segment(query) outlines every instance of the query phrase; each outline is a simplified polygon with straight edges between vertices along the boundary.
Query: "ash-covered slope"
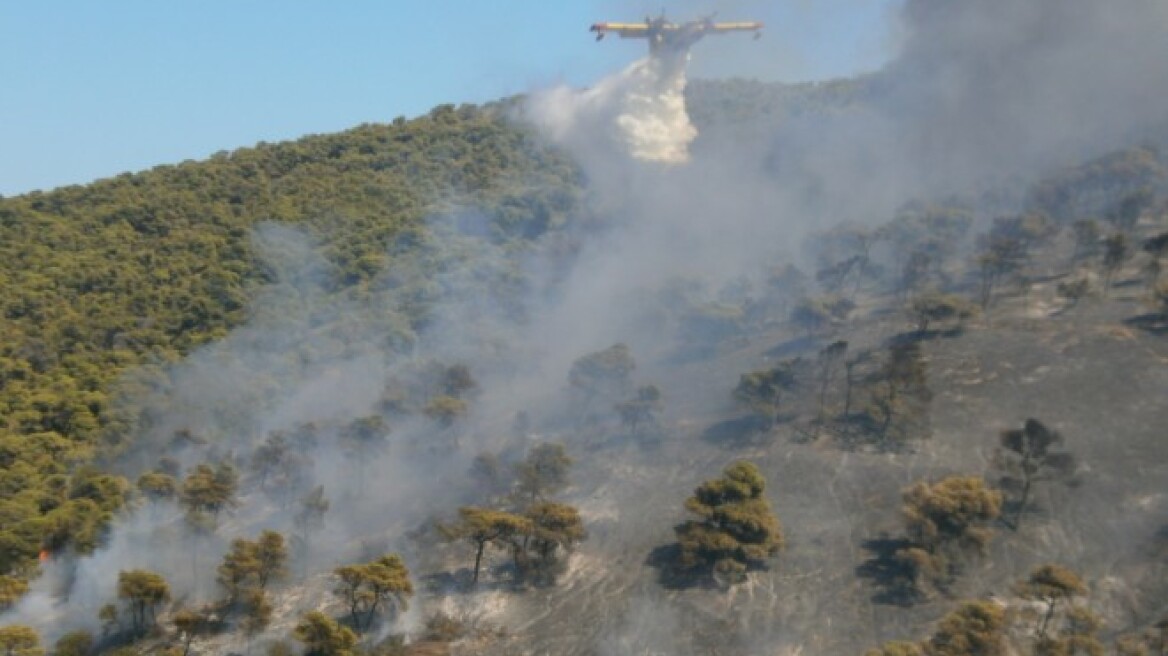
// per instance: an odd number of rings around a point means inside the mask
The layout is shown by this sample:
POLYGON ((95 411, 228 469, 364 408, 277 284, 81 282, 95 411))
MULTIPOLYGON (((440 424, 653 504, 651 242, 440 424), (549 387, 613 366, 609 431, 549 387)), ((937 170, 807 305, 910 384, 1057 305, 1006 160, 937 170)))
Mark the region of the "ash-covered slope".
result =
MULTIPOLYGON (((811 340, 788 328, 765 330, 737 346, 721 345, 717 354, 684 364, 669 359, 645 364, 642 376, 659 383, 669 404, 659 440, 638 439, 618 425, 559 437, 579 446, 570 499, 588 516, 590 533, 559 586, 514 597, 502 611, 493 592, 477 592, 448 606, 514 633, 489 650, 454 653, 675 654, 857 654, 888 640, 922 639, 963 599, 987 598, 1019 610, 1026 604, 1012 595, 1013 585, 1041 563, 1056 562, 1078 571, 1091 587, 1086 604, 1104 618, 1104 643, 1151 626, 1168 610, 1163 535, 1168 505, 1163 489, 1168 460, 1160 429, 1167 417, 1158 396, 1168 381, 1168 348, 1162 336, 1131 327, 1127 321, 1146 312, 1139 293, 1123 292, 1068 310, 1055 291, 1060 278, 1035 285, 1025 299, 1012 295, 958 333, 923 341, 931 403, 931 437, 898 454, 852 444, 845 428, 816 426, 818 380, 809 375, 789 401, 787 417, 775 431, 758 431, 729 399, 740 373, 772 366, 784 356, 810 359, 835 339, 847 340, 851 349, 881 349, 916 332, 908 315, 883 313, 893 299, 867 300, 845 327, 811 340), (1061 432, 1079 467, 1073 480, 1041 484, 1017 531, 1004 521, 991 527, 995 535, 987 554, 963 562, 961 574, 946 591, 907 604, 891 594, 879 571, 880 542, 904 535, 901 493, 916 482, 954 475, 979 475, 996 485, 1002 472, 995 464, 999 432, 1019 427, 1028 416, 1038 418, 1061 432), (787 535, 787 547, 768 570, 727 591, 714 586, 671 589, 650 564, 654 554, 674 540, 672 526, 688 517, 681 503, 697 484, 739 457, 759 463, 787 535)), ((1023 649, 1033 638, 1019 621, 1012 643, 1023 649)), ((842 403, 843 386, 831 385, 831 404, 842 403)))
MULTIPOLYGON (((1038 2, 1047 12, 1016 11, 1002 0, 965 8, 920 1, 908 3, 909 38, 902 58, 873 78, 726 102, 726 120, 700 85, 691 89, 698 135, 684 163, 630 148, 630 131, 578 132, 638 112, 677 110, 678 85, 639 86, 637 65, 590 91, 554 90, 510 105, 511 115, 444 106, 416 124, 360 127, 360 145, 335 136, 253 151, 97 185, 6 200, 5 227, 90 256, 104 276, 77 278, 67 258, 23 259, 7 276, 32 286, 6 313, 12 343, 4 466, 14 501, 4 505, 10 570, 46 546, 44 574, 1 620, 34 625, 48 641, 74 628, 103 634, 98 609, 117 600, 119 571, 145 567, 165 574, 172 592, 155 628, 106 622, 102 648, 179 646, 176 611, 185 609, 205 619, 190 648, 210 654, 284 643, 307 612, 316 609, 365 630, 360 649, 482 653, 849 653, 895 638, 921 640, 959 599, 991 596, 1023 610, 1010 585, 1040 561, 1074 567, 1090 585, 1089 604, 1107 621, 1102 640, 1151 628, 1163 612, 1164 453, 1154 431, 1164 420, 1163 254, 1165 164, 1151 143, 1163 138, 1165 63, 1161 3, 1137 2, 1118 20, 1085 0, 1038 2), (938 544, 907 534, 900 511, 905 486, 956 473, 998 481, 996 436, 1033 416, 1062 433, 1078 464, 1068 480, 1040 484, 1023 513, 991 526, 986 555, 954 554, 938 577, 907 568, 903 555, 939 556, 938 544), (739 457, 759 462, 787 536, 787 552, 731 589, 667 576, 673 529, 689 491, 739 457), (539 491, 517 501, 524 456, 541 444, 561 444, 573 462, 567 488, 545 495, 577 508, 588 539, 543 553, 565 569, 535 581, 527 575, 534 532, 489 553, 479 586, 470 586, 474 550, 445 531, 466 505, 527 513, 539 491), (410 611, 357 617, 336 594, 339 566, 367 563, 389 551, 404 556, 415 586, 410 611), (248 601, 216 570, 237 539, 253 540, 264 529, 297 538, 288 578, 248 601), (761 420, 731 402, 741 374, 780 366, 795 372, 796 387, 761 420), (667 408, 655 431, 637 432, 613 407, 653 384, 667 408), (114 470, 147 481, 131 494, 125 480, 67 466, 90 458, 98 435, 111 438, 114 470), (853 397, 816 368, 822 348, 847 340, 853 397), (614 366, 633 389, 589 385, 597 361, 614 366), (242 261, 226 279, 197 265, 164 266, 176 252, 182 262, 242 261), (153 189, 126 214, 98 202, 110 189, 137 197, 153 189), (195 494, 208 478, 235 493, 210 505, 195 494), (1075 100, 1095 91, 1126 109, 1114 114, 1075 100), (227 226, 203 239, 201 208, 227 226), (984 308, 961 329, 935 322, 961 318, 972 305, 984 308), (101 392, 120 373, 116 401, 74 392, 101 392), (105 534, 99 529, 127 497, 134 501, 105 534), (171 280, 205 286, 171 299, 171 280), (1123 62, 1149 64, 1124 76, 1123 62)), ((1033 643, 1033 631, 1018 623, 1008 630, 1016 647, 1033 643)), ((664 135, 686 151, 690 132, 664 135)), ((632 132, 662 124, 639 115, 632 132)))

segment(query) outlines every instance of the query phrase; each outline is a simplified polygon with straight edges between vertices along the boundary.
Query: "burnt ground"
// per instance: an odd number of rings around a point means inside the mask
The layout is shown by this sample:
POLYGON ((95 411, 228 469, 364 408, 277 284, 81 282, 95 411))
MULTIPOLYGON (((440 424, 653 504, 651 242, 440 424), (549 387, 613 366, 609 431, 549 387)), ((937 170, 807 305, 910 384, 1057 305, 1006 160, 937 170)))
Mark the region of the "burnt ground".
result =
MULTIPOLYGON (((1156 534, 1168 521, 1168 341, 1156 331, 1128 321, 1147 312, 1133 285, 1067 309, 1055 297, 1053 280, 1033 288, 1026 299, 1006 297, 959 333, 924 340, 930 382, 932 435, 902 454, 843 448, 829 433, 808 431, 806 418, 815 412, 807 400, 793 408, 799 416, 763 433, 729 401, 739 373, 763 367, 778 353, 814 355, 816 349, 836 338, 875 348, 912 327, 903 314, 863 312, 844 329, 816 342, 777 327, 703 358, 659 357, 643 374, 661 386, 669 405, 660 441, 621 436, 617 427, 564 437, 578 462, 567 500, 580 506, 590 533, 557 586, 515 594, 505 585, 485 585, 476 593, 452 592, 425 605, 503 632, 506 637, 462 645, 464 654, 855 654, 889 639, 919 639, 961 597, 1008 597, 1011 584, 1041 562, 1059 562, 1075 568, 1091 585, 1091 606, 1107 619, 1106 635, 1145 625, 1164 612, 1168 597, 1164 563, 1152 554, 1156 534), (951 590, 913 601, 898 597, 880 584, 880 550, 899 537, 901 490, 913 482, 953 474, 981 474, 996 482, 991 462, 998 432, 1021 424, 1031 416, 1060 431, 1080 465, 1073 484, 1041 483, 1017 532, 1001 524, 986 556, 971 560, 951 590), (768 494, 784 526, 788 547, 768 571, 754 572, 749 582, 725 592, 710 586, 668 587, 647 561, 672 541, 672 525, 685 518, 681 503, 696 485, 739 457, 756 461, 769 479, 768 494)), ((487 577, 507 578, 505 567, 487 577)))

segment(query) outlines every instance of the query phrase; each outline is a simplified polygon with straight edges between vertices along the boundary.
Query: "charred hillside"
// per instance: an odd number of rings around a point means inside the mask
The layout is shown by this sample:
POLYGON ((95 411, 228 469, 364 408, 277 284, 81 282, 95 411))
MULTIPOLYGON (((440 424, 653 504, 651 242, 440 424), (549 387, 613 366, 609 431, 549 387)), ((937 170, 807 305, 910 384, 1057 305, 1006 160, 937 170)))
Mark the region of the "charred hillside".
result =
POLYGON ((481 107, 442 105, 423 117, 247 149, 76 187, 0 200, 0 491, 0 646, 15 653, 598 654, 871 654, 1152 653, 1164 645, 1168 456, 1164 441, 1168 314, 1168 167, 1157 63, 1122 77, 1123 62, 1165 47, 1145 38, 1163 10, 1150 0, 1110 23, 1086 0, 1059 1, 1034 14, 997 3, 966 9, 909 1, 905 52, 881 72, 854 80, 797 85, 685 80, 684 71, 639 60, 588 89, 551 89, 481 107), (967 29, 989 10, 1013 19, 992 36, 967 29))

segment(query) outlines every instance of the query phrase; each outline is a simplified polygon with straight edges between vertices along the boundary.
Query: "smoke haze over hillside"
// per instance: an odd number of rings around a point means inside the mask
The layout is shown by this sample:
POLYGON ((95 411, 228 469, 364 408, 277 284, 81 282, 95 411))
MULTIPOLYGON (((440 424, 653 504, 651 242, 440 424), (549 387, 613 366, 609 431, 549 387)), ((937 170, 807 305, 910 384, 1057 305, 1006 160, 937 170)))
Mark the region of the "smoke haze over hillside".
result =
MULTIPOLYGON (((579 248, 553 279, 538 265, 540 256, 516 257, 500 246, 453 232, 436 217, 432 256, 444 273, 426 282, 434 300, 428 324, 411 336, 393 289, 410 276, 410 254, 397 252, 366 298, 338 300, 327 296, 309 243, 296 231, 269 225, 255 236, 279 281, 255 302, 253 322, 166 370, 155 397, 145 401, 150 419, 125 467, 134 471, 170 454, 189 467, 209 456, 243 459, 270 434, 313 421, 321 429, 301 491, 322 484, 333 501, 327 528, 306 556, 309 569, 322 570, 386 549, 402 550, 413 564, 426 558, 405 536, 430 518, 475 500, 464 476, 473 456, 486 450, 522 451, 538 433, 579 449, 565 383, 573 359, 622 341, 638 360, 637 379, 665 378, 678 347, 677 308, 669 306, 669 286, 689 280, 700 302, 734 299, 737 282, 757 291, 767 269, 783 262, 804 262, 804 237, 847 220, 879 223, 909 200, 1018 184, 1043 171, 1120 145, 1163 138, 1168 118, 1168 4, 1158 0, 989 0, 981 2, 909 1, 903 13, 906 35, 901 54, 872 80, 863 105, 809 115, 773 126, 750 143, 713 140, 690 156, 696 133, 684 107, 685 69, 663 69, 655 59, 640 60, 587 90, 551 89, 531 94, 524 117, 578 158, 605 219, 602 228, 574 233, 579 248), (387 384, 410 377, 431 360, 469 365, 481 388, 464 423, 450 429, 416 415, 405 420, 384 410, 387 384), (344 424, 369 415, 385 415, 391 427, 384 449, 352 457, 340 438, 344 424), (533 278, 505 301, 490 292, 519 271, 533 278), (206 438, 209 444, 177 447, 167 441, 182 428, 206 438), (510 422, 520 412, 529 414, 533 429, 517 435, 510 422), (522 313, 504 308, 517 297, 522 313)), ((113 598, 117 569, 146 566, 166 573, 180 595, 210 599, 213 577, 188 576, 190 540, 176 507, 143 508, 115 524, 112 538, 94 557, 52 566, 71 572, 42 578, 31 595, 2 620, 30 623, 51 636, 77 626, 95 627, 97 606, 113 598), (73 580, 66 617, 47 609, 65 579, 73 580)), ((880 469, 882 463, 843 466, 831 473, 795 458, 802 471, 832 476, 832 495, 808 495, 792 515, 838 522, 822 535, 834 539, 859 531, 842 512, 859 513, 877 486, 891 487, 953 466, 955 455, 909 459, 904 471, 880 469)), ((687 630, 692 611, 649 591, 624 598, 631 611, 607 625, 592 647, 607 655, 641 654, 687 630)), ((797 644, 820 629, 810 624, 822 608, 847 621, 864 614, 807 583, 798 609, 772 603, 791 623, 779 629, 760 628, 761 609, 740 635, 744 650, 797 644)), ((211 572, 231 538, 269 528, 292 531, 291 511, 252 487, 240 511, 200 548, 204 572, 211 572)), ((640 516, 596 532, 584 555, 603 561, 625 546, 668 532, 672 518, 640 516)), ((635 495, 582 462, 573 500, 599 508, 635 506, 635 495)), ((729 390, 665 379, 666 398, 710 398, 674 412, 702 416, 725 409, 729 390)), ((665 485, 684 490, 716 472, 681 471, 665 485)), ((1093 551, 1089 540, 1077 535, 1065 539, 1067 556, 1093 551)), ((1125 518, 1145 532, 1145 517, 1125 518)))
POLYGON ((886 70, 888 100, 882 103, 886 116, 900 123, 897 133, 918 160, 919 174, 951 184, 961 180, 977 182, 989 176, 1022 174, 1111 148, 1120 143, 1162 135, 1168 110, 1168 43, 1162 37, 1162 28, 1168 21, 1168 4, 1154 0, 1126 0, 1116 3, 1100 3, 1089 0, 1041 0, 962 3, 910 0, 903 11, 907 32, 901 55, 886 70))
POLYGON ((577 91, 564 86, 534 93, 528 102, 528 115, 537 126, 554 140, 577 152, 595 152, 599 149, 618 149, 638 160, 678 165, 689 160, 688 146, 697 134, 685 109, 684 90, 686 83, 684 62, 673 62, 651 57, 636 61, 621 72, 602 80, 593 88, 577 91))

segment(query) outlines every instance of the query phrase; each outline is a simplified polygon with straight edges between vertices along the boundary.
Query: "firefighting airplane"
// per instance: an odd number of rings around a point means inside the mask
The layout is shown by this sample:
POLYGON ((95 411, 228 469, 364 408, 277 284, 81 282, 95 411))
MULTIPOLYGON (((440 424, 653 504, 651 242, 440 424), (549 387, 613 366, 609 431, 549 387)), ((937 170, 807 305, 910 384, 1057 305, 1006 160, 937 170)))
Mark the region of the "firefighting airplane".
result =
POLYGON ((643 23, 594 23, 589 30, 597 33, 596 40, 602 40, 607 33, 614 33, 623 38, 644 38, 648 40, 651 55, 671 55, 686 52, 694 44, 706 35, 734 32, 754 32, 754 39, 760 38, 763 22, 733 22, 715 23, 712 16, 680 24, 669 22, 663 14, 655 19, 647 17, 643 23))

